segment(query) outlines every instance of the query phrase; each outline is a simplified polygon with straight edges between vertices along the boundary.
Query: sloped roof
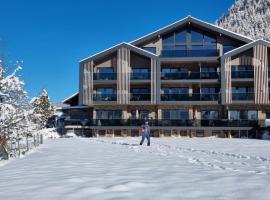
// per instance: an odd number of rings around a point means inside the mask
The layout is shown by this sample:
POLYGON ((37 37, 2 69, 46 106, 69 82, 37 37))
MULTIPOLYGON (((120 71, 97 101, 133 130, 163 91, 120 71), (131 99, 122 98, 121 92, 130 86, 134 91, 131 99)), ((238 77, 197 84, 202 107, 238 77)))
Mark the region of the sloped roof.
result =
POLYGON ((154 54, 145 50, 128 43, 124 42, 122 43, 121 43, 109 48, 97 53, 97 54, 92 55, 84 59, 80 60, 80 62, 83 62, 91 59, 95 59, 102 58, 102 57, 114 52, 118 49, 122 47, 125 47, 147 57, 156 57, 158 56, 154 54))
POLYGON ((67 104, 72 104, 72 105, 76 104, 77 106, 78 102, 79 92, 77 92, 75 93, 64 100, 63 99, 62 103, 67 104))
POLYGON ((260 40, 257 40, 242 46, 225 53, 222 57, 223 59, 229 57, 233 56, 248 50, 251 48, 255 47, 257 45, 263 45, 269 47, 270 47, 270 42, 266 41, 262 39, 258 39, 260 40))
POLYGON ((242 41, 246 43, 253 41, 252 39, 243 35, 239 34, 233 32, 218 26, 198 19, 191 16, 187 16, 187 17, 180 20, 167 26, 160 29, 144 36, 131 42, 130 43, 130 44, 137 45, 155 38, 161 35, 168 33, 168 32, 184 25, 190 22, 190 23, 195 24, 202 27, 206 28, 228 36, 235 39, 242 41))

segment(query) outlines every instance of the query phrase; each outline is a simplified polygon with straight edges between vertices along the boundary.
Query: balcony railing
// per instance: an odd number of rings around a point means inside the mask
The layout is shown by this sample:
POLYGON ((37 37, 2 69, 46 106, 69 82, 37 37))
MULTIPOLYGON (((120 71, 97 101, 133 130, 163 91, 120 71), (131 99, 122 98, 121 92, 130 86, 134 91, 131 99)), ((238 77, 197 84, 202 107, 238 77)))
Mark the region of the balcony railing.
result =
POLYGON ((219 101, 220 97, 220 94, 216 93, 212 94, 203 94, 195 93, 193 94, 161 94, 161 101, 219 101))
POLYGON ((239 101, 247 101, 254 100, 254 93, 232 93, 232 100, 239 101))
POLYGON ((252 70, 246 70, 244 71, 232 71, 231 74, 231 78, 254 78, 254 71, 252 70))
POLYGON ((132 93, 134 94, 130 94, 130 101, 151 101, 151 94, 150 93, 142 94, 136 94, 132 93))
POLYGON ((170 73, 166 73, 162 72, 161 75, 161 79, 164 80, 181 80, 204 79, 218 79, 219 77, 219 73, 217 72, 182 72, 170 73))
POLYGON ((205 50, 162 50, 162 52, 161 56, 164 57, 215 57, 219 56, 219 50, 217 49, 207 49, 205 50))
MULTIPOLYGON (((260 121, 256 120, 233 120, 223 119, 203 120, 177 119, 163 119, 159 120, 149 120, 149 125, 153 127, 171 127, 169 126, 178 127, 257 127, 259 123, 258 122, 260 121)), ((141 126, 144 122, 144 120, 140 119, 93 119, 95 120, 90 120, 87 125, 89 124, 92 126, 100 126, 104 127, 109 126, 134 126, 138 127, 141 126)))
POLYGON ((117 73, 94 73, 93 76, 93 80, 116 80, 117 78, 117 73))
POLYGON ((144 72, 146 73, 131 73, 131 78, 130 76, 131 80, 150 80, 151 74, 148 72, 144 72))
POLYGON ((94 94, 93 97, 93 101, 116 101, 117 99, 117 95, 115 94, 94 94))

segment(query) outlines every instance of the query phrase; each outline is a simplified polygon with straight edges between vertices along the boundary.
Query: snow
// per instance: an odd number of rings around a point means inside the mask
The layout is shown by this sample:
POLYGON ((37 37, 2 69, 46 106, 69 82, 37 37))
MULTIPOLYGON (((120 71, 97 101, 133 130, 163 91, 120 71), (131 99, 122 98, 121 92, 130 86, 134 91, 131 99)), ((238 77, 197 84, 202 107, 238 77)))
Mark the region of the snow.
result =
POLYGON ((231 7, 226 14, 216 21, 216 24, 222 27, 230 30, 237 33, 248 36, 254 39, 260 39, 262 38, 269 41, 270 39, 269 34, 270 36, 270 1, 268 0, 236 0, 234 4, 231 7))
POLYGON ((223 200, 240 199, 251 200, 255 199, 269 200, 270 162, 269 148, 270 142, 261 140, 202 138, 152 138, 152 143, 150 147, 138 145, 140 138, 59 138, 45 141, 45 144, 38 147, 35 152, 21 159, 15 159, 0 168, 1 172, 0 181, 0 193, 1 199, 15 200, 20 199, 68 199, 89 199, 93 200, 104 199, 163 199, 177 199, 223 200))

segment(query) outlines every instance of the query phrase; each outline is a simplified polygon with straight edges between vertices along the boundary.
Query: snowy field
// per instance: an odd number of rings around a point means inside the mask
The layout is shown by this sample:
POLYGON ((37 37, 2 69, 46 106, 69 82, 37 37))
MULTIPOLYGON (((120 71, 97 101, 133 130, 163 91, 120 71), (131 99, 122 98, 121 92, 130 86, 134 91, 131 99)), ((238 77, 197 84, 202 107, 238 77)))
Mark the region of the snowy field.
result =
POLYGON ((58 200, 85 199, 93 200, 104 199, 132 199, 136 200, 145 199, 169 199, 186 200, 190 199, 203 200, 252 200, 256 199, 263 200, 270 200, 270 141, 234 139, 200 138, 165 138, 153 139, 150 147, 138 145, 140 138, 97 138, 93 139, 79 138, 49 139, 34 152, 21 159, 15 159, 0 167, 0 200, 31 199, 45 200, 52 199, 58 200))

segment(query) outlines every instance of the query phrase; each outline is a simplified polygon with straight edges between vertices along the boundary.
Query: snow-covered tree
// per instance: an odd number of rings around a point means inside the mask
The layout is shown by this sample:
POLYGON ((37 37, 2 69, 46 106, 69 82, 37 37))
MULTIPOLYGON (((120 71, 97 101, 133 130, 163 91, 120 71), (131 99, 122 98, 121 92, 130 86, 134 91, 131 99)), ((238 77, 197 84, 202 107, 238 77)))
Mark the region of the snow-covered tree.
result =
POLYGON ((237 33, 248 36, 254 39, 264 39, 270 41, 270 0, 236 0, 234 4, 231 7, 226 14, 216 21, 216 24, 222 27, 237 33))
POLYGON ((38 124, 39 124, 41 128, 43 128, 45 127, 49 117, 53 114, 53 107, 49 97, 48 92, 44 89, 38 97, 34 97, 31 101, 31 105, 33 106, 34 114, 35 114, 34 121, 38 124))

